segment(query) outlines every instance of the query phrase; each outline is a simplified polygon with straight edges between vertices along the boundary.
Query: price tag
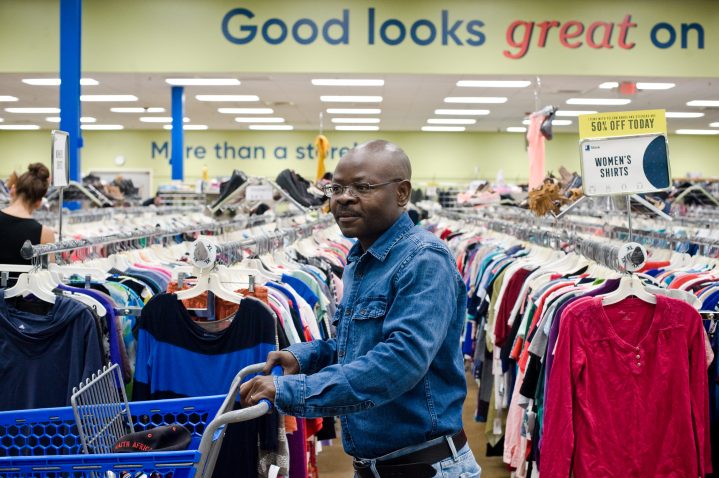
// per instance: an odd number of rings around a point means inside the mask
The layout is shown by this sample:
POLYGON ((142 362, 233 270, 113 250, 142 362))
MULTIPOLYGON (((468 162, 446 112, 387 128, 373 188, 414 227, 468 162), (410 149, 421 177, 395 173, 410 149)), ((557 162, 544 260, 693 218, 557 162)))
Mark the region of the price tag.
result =
POLYGON ((251 185, 246 188, 246 199, 252 201, 271 201, 273 198, 273 188, 269 185, 251 185))
POLYGON ((68 154, 68 133, 60 130, 53 130, 51 133, 51 158, 52 180, 53 186, 62 187, 69 185, 69 166, 67 154, 68 154))

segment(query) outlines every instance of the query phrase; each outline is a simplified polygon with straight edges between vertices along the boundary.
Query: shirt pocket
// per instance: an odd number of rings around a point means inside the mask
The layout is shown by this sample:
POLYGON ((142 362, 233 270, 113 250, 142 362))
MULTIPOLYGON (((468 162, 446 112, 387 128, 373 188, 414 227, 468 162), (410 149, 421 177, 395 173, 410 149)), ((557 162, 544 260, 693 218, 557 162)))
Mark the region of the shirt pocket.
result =
POLYGON ((387 310, 387 298, 379 296, 361 298, 353 308, 350 326, 347 355, 350 360, 354 359, 367 353, 383 339, 382 329, 387 310))

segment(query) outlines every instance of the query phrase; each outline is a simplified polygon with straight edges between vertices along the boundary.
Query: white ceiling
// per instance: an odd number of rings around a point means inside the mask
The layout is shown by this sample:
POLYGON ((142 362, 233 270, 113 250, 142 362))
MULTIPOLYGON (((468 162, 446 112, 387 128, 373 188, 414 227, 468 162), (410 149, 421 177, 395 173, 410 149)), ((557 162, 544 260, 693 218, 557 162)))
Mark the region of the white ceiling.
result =
MULTIPOLYGON (((541 87, 536 87, 537 79, 532 77, 427 75, 376 75, 368 78, 385 79, 384 87, 339 87, 313 86, 310 79, 327 75, 290 74, 282 75, 240 75, 228 73, 203 75, 208 78, 236 78, 242 81, 240 86, 186 86, 185 114, 192 124, 201 124, 216 130, 248 130, 248 125, 234 122, 235 115, 218 113, 218 107, 272 107, 275 117, 281 117, 296 130, 318 131, 320 113, 324 111, 324 129, 331 132, 334 128, 331 117, 350 117, 359 115, 328 115, 326 109, 332 107, 380 107, 381 115, 361 115, 380 118, 380 131, 420 131, 430 118, 450 118, 435 115, 433 110, 441 108, 470 108, 491 110, 488 116, 474 116, 478 123, 466 127, 468 131, 505 131, 506 127, 520 126, 526 114, 535 110, 535 106, 554 105, 562 109, 608 111, 663 108, 669 111, 706 113, 704 117, 693 119, 668 119, 670 133, 680 128, 695 129, 711 129, 708 124, 719 122, 719 108, 698 108, 685 105, 690 100, 719 100, 719 79, 585 77, 581 76, 549 76, 541 78, 541 87), (677 86, 668 90, 643 90, 633 95, 623 96, 617 91, 597 88, 602 81, 670 81, 677 86), (515 80, 532 80, 532 85, 525 88, 476 88, 456 87, 457 81, 470 79, 515 80), (384 98, 381 104, 321 103, 320 95, 379 95, 384 98), (226 102, 220 103, 197 101, 196 94, 235 94, 258 95, 261 101, 249 103, 226 102), (631 103, 625 106, 576 106, 566 104, 566 100, 573 97, 594 98, 629 98, 631 103), (505 104, 447 104, 442 101, 449 96, 503 96, 509 98, 505 104)), ((82 103, 82 115, 96 118, 98 124, 121 124, 126 129, 161 130, 162 124, 140 122, 140 116, 170 116, 171 88, 164 78, 188 77, 182 74, 98 74, 86 73, 82 75, 100 81, 98 86, 82 86, 82 94, 133 94, 140 100, 130 103, 82 103), (119 106, 164 107, 167 113, 149 114, 112 113, 109 108, 119 106)), ((0 78, 0 96, 7 95, 18 97, 18 102, 0 102, 0 125, 21 124, 36 124, 43 128, 58 127, 44 119, 57 114, 19 114, 6 112, 7 107, 59 107, 59 86, 30 86, 22 82, 22 78, 38 78, 38 75, 2 74, 0 78)), ((561 118, 573 120, 570 126, 555 126, 555 131, 576 132, 576 118, 561 118)))

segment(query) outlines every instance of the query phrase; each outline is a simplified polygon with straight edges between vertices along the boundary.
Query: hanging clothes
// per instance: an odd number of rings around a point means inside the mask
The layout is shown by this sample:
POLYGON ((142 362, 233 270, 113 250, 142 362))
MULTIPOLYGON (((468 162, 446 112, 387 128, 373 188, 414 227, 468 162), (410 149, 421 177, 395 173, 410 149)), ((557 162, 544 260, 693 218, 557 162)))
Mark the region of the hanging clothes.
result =
POLYGON ((60 296, 51 304, 19 298, 4 299, 4 291, 0 290, 0 379, 3 388, 0 394, 0 410, 10 410, 66 406, 70 405, 71 390, 102 367, 102 349, 97 324, 90 309, 77 301, 60 296))

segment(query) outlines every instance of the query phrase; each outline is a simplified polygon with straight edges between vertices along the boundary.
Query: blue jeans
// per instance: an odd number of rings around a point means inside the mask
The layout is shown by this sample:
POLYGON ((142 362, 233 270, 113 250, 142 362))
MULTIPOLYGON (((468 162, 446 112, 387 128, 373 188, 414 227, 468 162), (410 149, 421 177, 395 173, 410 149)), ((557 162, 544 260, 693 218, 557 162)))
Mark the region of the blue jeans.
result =
POLYGON ((445 459, 432 465, 437 472, 434 478, 480 478, 481 474, 481 468, 476 461, 474 456, 468 444, 466 444, 451 457, 445 459))

